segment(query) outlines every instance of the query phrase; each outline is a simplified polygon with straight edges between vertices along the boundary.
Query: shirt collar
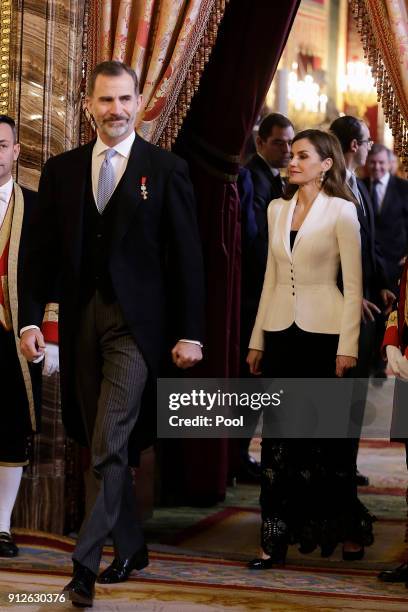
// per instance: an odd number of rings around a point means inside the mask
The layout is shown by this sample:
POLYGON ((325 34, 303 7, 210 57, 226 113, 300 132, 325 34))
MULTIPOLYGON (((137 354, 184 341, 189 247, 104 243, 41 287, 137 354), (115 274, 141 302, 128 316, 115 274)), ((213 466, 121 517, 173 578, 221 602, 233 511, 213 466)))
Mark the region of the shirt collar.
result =
POLYGON ((121 155, 122 157, 129 158, 130 153, 133 143, 135 139, 135 133, 134 131, 125 139, 114 146, 110 147, 104 143, 98 134, 96 142, 94 148, 94 155, 98 156, 103 153, 107 150, 111 148, 121 155))
POLYGON ((390 179, 390 174, 388 171, 380 180, 379 178, 379 183, 380 183, 386 188, 390 179))
POLYGON ((257 151, 258 156, 267 164, 270 169, 272 173, 275 177, 279 175, 280 175, 280 173, 279 169, 271 166, 269 162, 265 159, 265 157, 258 152, 257 151))
POLYGON ((11 177, 8 182, 1 186, 0 187, 0 194, 5 197, 0 198, 7 201, 10 200, 11 195, 13 190, 13 178, 11 177))

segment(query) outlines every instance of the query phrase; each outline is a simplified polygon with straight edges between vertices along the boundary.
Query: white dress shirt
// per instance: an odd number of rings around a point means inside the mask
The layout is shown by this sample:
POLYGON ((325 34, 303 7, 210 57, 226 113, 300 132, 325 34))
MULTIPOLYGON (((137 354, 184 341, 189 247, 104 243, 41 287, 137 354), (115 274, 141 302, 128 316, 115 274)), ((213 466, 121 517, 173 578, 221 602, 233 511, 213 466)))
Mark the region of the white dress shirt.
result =
POLYGON ((113 149, 118 153, 111 158, 111 163, 113 167, 115 175, 115 188, 116 188, 126 169, 130 153, 135 137, 135 133, 134 131, 125 139, 112 147, 110 147, 103 142, 99 135, 93 149, 92 156, 92 187, 94 198, 96 204, 100 169, 105 157, 106 150, 113 149))
POLYGON ((390 178, 390 173, 388 172, 380 179, 378 179, 378 182, 375 187, 374 187, 373 182, 372 180, 371 182, 372 188, 374 188, 376 188, 378 200, 379 211, 381 210, 386 191, 390 178))
POLYGON ((274 177, 280 176, 280 170, 277 168, 273 167, 263 155, 258 152, 257 153, 262 160, 267 164, 271 171, 274 177))
POLYGON ((0 187, 0 228, 4 220, 13 190, 13 178, 10 178, 8 182, 1 186, 0 187))

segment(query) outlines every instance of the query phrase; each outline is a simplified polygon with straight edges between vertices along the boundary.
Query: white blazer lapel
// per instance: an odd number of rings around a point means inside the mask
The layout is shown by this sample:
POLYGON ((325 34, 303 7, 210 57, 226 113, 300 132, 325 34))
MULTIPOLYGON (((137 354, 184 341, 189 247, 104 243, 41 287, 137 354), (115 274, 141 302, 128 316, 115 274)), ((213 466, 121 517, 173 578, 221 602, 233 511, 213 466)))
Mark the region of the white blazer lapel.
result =
POLYGON ((288 256, 291 261, 292 259, 292 252, 290 246, 290 236, 291 224, 294 210, 296 205, 297 197, 297 192, 290 201, 284 201, 283 207, 282 207, 286 214, 281 214, 281 232, 284 245, 288 256))
POLYGON ((320 191, 313 203, 309 211, 297 233, 295 241, 293 246, 292 253, 294 252, 304 234, 307 233, 307 230, 319 223, 320 217, 324 210, 329 198, 326 194, 320 191))

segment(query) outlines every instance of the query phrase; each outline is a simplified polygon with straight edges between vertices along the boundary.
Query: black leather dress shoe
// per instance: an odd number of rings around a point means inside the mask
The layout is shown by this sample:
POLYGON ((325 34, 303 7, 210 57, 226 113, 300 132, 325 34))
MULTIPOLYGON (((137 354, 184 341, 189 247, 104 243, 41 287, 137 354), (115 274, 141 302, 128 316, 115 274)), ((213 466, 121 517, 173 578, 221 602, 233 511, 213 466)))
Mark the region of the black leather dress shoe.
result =
POLYGON ((283 565, 284 561, 278 563, 274 560, 271 558, 267 559, 259 558, 255 558, 248 563, 248 569, 255 570, 261 570, 270 569, 274 567, 279 564, 279 565, 283 565))
POLYGON ((75 607, 92 607, 95 591, 95 587, 96 575, 86 567, 75 561, 74 562, 74 571, 72 580, 64 587, 63 592, 75 607))
POLYGON ((148 552, 147 547, 145 546, 130 557, 122 560, 116 557, 114 559, 110 566, 103 571, 98 577, 97 582, 103 584, 112 584, 126 581, 133 570, 141 570, 149 565, 148 552))
POLYGON ((359 470, 356 470, 356 482, 358 486, 369 486, 369 478, 361 473, 360 474, 359 470))
POLYGON ((6 532, 0 532, 0 557, 14 557, 18 555, 18 548, 15 543, 10 533, 6 532))
POLYGON ((408 581, 408 562, 405 562, 396 568, 392 570, 387 570, 383 571, 378 575, 378 579, 384 582, 399 583, 403 583, 408 581))

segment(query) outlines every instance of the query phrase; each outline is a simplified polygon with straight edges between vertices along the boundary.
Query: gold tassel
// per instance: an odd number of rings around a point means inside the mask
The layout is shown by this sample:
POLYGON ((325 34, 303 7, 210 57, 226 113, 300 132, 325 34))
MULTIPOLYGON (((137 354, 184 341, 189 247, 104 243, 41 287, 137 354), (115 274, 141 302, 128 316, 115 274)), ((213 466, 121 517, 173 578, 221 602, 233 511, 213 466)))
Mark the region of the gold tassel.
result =
MULTIPOLYGON (((408 131, 406 122, 407 118, 403 117, 401 113, 395 91, 382 56, 380 47, 376 39, 375 24, 372 23, 370 18, 369 3, 367 0, 350 0, 351 10, 359 32, 364 50, 364 54, 372 70, 373 77, 375 81, 378 97, 378 102, 382 102, 384 116, 392 131, 394 139, 396 153, 400 158, 406 170, 408 170, 408 131)), ((384 10, 383 6, 378 3, 378 10, 384 10)))

